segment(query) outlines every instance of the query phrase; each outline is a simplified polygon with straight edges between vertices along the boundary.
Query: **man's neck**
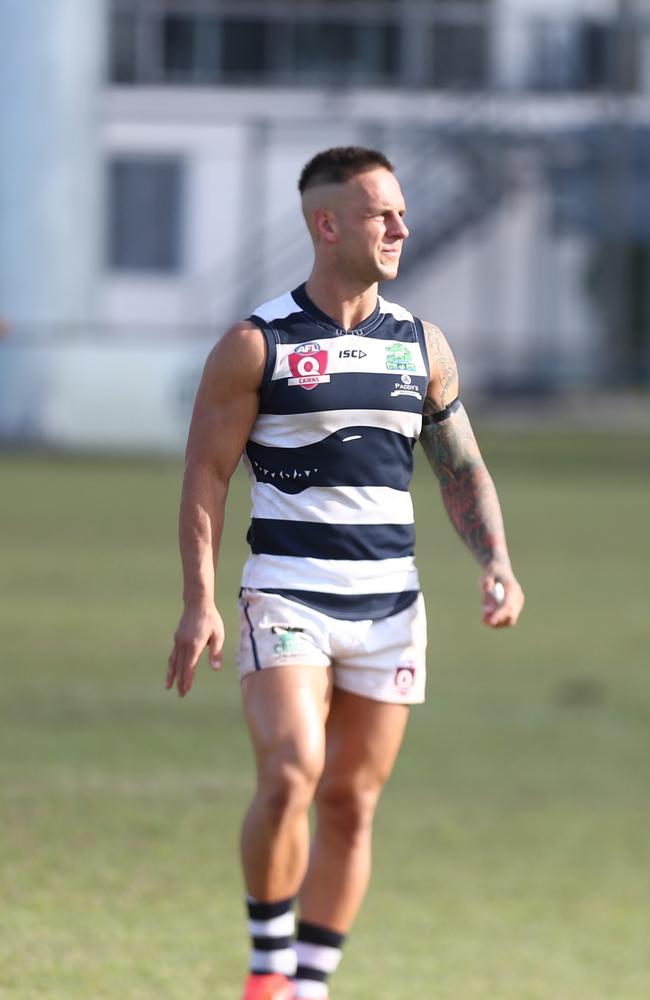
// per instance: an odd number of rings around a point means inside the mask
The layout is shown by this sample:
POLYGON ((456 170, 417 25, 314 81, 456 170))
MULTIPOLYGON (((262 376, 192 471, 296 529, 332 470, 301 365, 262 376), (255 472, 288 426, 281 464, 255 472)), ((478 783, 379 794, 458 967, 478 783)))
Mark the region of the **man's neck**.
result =
POLYGON ((376 283, 366 288, 352 288, 341 283, 327 279, 323 279, 312 273, 307 282, 305 288, 307 294, 317 307, 345 330, 351 330, 358 326, 373 313, 377 302, 378 292, 378 287, 376 283))

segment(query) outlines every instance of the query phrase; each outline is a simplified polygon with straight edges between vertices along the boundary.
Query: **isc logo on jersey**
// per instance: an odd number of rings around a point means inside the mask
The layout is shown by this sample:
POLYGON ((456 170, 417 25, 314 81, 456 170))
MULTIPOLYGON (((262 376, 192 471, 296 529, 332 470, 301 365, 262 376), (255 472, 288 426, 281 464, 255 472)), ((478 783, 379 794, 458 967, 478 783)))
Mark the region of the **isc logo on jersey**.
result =
POLYGON ((294 352, 288 356, 289 367, 293 377, 288 379, 288 385, 292 386, 296 385, 308 390, 315 388, 318 384, 330 381, 330 376, 326 373, 328 360, 327 352, 321 349, 319 343, 309 342, 297 346, 294 352))

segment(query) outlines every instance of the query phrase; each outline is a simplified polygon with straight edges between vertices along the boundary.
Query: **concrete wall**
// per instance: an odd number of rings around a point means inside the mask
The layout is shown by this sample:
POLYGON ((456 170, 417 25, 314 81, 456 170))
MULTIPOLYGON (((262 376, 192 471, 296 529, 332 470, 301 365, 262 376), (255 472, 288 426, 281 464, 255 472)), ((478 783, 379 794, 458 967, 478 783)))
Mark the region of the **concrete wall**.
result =
POLYGON ((209 344, 202 342, 189 345, 181 343, 163 345, 107 343, 94 338, 48 344, 7 342, 0 344, 0 442, 23 442, 67 448, 106 451, 151 451, 179 453, 185 445, 194 396, 209 344))

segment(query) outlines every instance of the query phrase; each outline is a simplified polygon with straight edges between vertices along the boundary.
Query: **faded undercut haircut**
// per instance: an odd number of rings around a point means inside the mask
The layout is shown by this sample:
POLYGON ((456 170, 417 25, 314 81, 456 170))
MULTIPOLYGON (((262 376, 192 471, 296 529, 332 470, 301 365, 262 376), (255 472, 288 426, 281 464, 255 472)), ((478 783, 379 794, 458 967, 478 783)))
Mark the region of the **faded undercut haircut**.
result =
POLYGON ((321 184, 340 184, 357 175, 376 168, 383 168, 394 174, 394 167, 384 154, 372 149, 357 146, 332 147, 317 154, 304 166, 299 179, 298 187, 301 195, 308 189, 321 184))

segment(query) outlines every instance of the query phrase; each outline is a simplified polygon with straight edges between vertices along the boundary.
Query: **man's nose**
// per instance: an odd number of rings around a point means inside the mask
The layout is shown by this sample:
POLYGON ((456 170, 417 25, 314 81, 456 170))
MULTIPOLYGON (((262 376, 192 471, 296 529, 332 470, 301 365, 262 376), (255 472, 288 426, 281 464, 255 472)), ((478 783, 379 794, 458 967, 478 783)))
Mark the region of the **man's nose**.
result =
POLYGON ((406 239, 409 235, 409 230, 401 216, 396 211, 392 217, 392 221, 390 229, 390 234, 397 238, 406 239))

